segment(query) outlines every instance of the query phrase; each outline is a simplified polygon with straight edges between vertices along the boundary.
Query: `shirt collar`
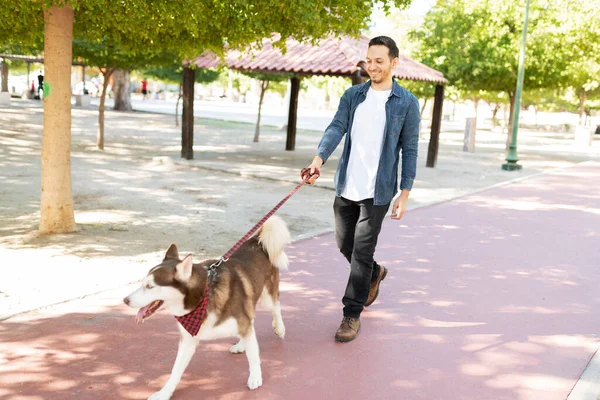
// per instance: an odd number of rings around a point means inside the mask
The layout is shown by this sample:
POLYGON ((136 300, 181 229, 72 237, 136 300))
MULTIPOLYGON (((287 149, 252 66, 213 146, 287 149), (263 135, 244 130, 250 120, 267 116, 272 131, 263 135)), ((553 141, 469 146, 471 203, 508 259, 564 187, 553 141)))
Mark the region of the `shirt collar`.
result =
MULTIPOLYGON (((398 97, 401 97, 401 89, 400 85, 396 82, 396 79, 393 79, 393 83, 391 91, 391 95, 394 95, 398 97)), ((360 92, 366 96, 369 89, 371 85, 371 80, 368 80, 368 81, 364 83, 360 89, 360 92)))

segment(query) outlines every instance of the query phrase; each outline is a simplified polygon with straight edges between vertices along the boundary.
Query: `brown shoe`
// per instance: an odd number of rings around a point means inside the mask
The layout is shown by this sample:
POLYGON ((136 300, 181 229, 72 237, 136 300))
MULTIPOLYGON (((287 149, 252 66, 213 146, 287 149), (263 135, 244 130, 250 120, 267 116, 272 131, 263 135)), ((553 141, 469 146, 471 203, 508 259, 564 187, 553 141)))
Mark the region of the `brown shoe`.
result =
POLYGON ((368 298, 364 306, 367 307, 371 305, 376 299, 379 293, 379 288, 381 281, 383 281, 387 275, 387 269, 381 265, 379 275, 376 281, 372 282, 370 288, 368 298))
POLYGON ((341 342, 347 342, 351 341, 355 339, 360 329, 360 322, 359 318, 344 317, 340 326, 337 331, 335 335, 335 340, 341 342))

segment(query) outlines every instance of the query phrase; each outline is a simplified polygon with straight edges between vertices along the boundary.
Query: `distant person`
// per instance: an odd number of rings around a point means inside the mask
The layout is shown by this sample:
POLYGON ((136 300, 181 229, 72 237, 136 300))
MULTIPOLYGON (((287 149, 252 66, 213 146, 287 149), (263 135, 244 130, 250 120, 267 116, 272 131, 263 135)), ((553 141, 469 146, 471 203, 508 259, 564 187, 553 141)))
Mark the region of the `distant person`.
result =
POLYGON ((399 61, 399 50, 394 40, 385 36, 371 38, 366 56, 366 69, 371 79, 363 84, 353 86, 344 92, 335 117, 324 133, 313 161, 308 167, 312 175, 308 183, 314 183, 318 177, 317 172, 346 136, 344 146, 335 177, 336 195, 334 202, 335 238, 340 251, 350 264, 350 274, 343 299, 343 319, 335 335, 336 341, 347 342, 355 339, 360 328, 360 315, 364 308, 372 304, 378 296, 381 281, 386 277, 388 270, 374 261, 374 255, 382 223, 393 199, 400 192, 393 203, 391 219, 399 220, 404 215, 416 173, 420 118, 420 108, 416 97, 393 80, 393 71, 399 61), (401 177, 398 181, 398 169, 401 152, 401 177))
POLYGON ((37 94, 38 98, 41 98, 40 91, 44 92, 43 91, 43 89, 44 77, 40 70, 40 72, 37 77, 38 81, 38 87, 37 94))
POLYGON ((148 92, 148 81, 145 79, 143 79, 141 83, 142 83, 142 88, 143 100, 145 100, 147 96, 148 92))

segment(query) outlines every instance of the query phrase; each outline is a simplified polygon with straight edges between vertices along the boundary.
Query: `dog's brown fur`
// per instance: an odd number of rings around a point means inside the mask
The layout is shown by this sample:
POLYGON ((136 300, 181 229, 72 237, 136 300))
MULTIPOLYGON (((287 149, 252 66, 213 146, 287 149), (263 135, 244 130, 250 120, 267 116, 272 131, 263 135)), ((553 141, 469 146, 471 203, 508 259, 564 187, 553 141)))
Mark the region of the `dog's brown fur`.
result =
MULTIPOLYGON (((238 324, 238 328, 241 336, 246 336, 250 328, 256 312, 256 305, 262 294, 264 287, 274 301, 279 300, 279 270, 271 265, 270 261, 256 238, 252 238, 241 247, 227 262, 223 263, 217 268, 215 277, 209 282, 210 290, 208 301, 208 312, 214 312, 217 317, 217 325, 231 318, 235 318, 238 324)), ((217 260, 208 260, 194 266, 193 276, 198 276, 199 283, 203 289, 208 275, 207 268, 217 260)), ((191 306, 195 300, 194 301, 190 300, 191 306)))
MULTIPOLYGON (((241 336, 245 336, 248 332, 255 315, 256 305, 265 289, 274 301, 279 301, 279 270, 272 265, 257 238, 253 237, 243 244, 241 248, 226 262, 217 267, 215 277, 209 282, 210 288, 208 304, 208 313, 214 312, 217 317, 216 326, 230 318, 236 318, 241 336)), ((199 303, 205 294, 206 282, 208 278, 208 268, 218 259, 209 259, 193 265, 192 278, 184 285, 176 279, 176 265, 181 262, 176 246, 172 244, 166 254, 163 262, 149 272, 154 275, 154 280, 157 285, 174 287, 184 294, 184 305, 186 310, 192 311, 199 303)))

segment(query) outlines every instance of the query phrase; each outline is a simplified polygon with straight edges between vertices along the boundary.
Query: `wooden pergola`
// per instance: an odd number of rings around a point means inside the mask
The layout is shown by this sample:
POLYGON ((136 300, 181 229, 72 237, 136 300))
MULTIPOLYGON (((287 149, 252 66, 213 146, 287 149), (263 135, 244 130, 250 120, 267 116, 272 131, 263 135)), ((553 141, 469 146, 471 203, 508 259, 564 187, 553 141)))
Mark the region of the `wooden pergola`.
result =
MULTIPOLYGON (((287 129, 286 150, 294 150, 295 146, 298 99, 301 77, 318 75, 351 77, 353 84, 361 83, 368 75, 365 69, 366 63, 365 59, 370 38, 363 36, 357 39, 349 37, 331 37, 321 40, 315 45, 308 43, 302 43, 292 39, 286 40, 286 54, 272 44, 280 39, 274 35, 272 39, 265 39, 261 48, 257 50, 244 52, 230 50, 223 61, 212 53, 206 53, 194 60, 195 67, 216 68, 223 62, 231 69, 249 72, 291 74, 291 90, 287 129)), ((448 81, 440 72, 401 54, 399 63, 394 72, 394 76, 399 79, 434 82, 436 86, 427 163, 427 167, 435 167, 437 158, 444 92, 444 86, 448 81)))

